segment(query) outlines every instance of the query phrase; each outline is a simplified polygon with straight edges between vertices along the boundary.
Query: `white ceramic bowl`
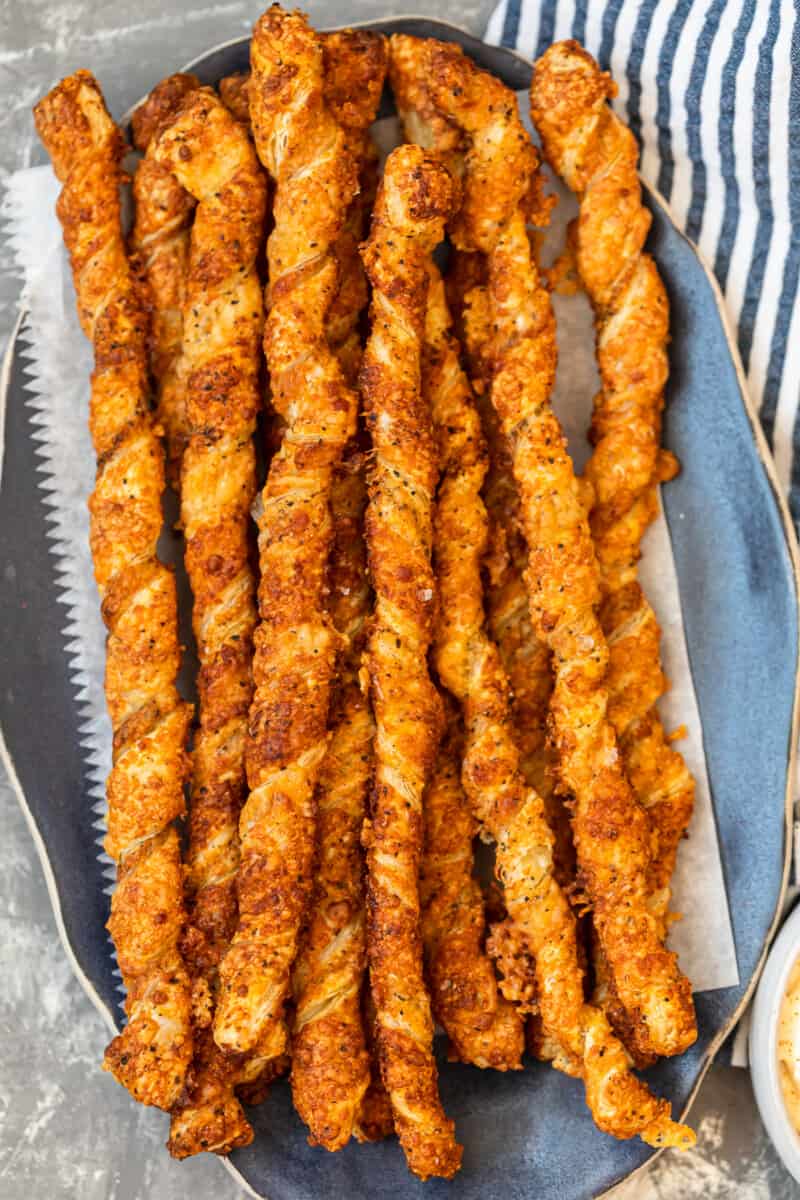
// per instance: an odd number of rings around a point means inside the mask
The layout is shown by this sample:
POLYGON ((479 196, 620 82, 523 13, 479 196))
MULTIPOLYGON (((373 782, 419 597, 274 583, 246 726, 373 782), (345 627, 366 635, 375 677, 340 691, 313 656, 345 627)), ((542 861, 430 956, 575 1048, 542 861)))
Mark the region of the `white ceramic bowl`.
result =
POLYGON ((779 1011, 791 970, 800 956, 800 903, 785 922, 769 953, 754 999, 749 1036, 749 1061, 755 1096, 764 1124, 785 1166, 795 1179, 800 1183, 800 1136, 790 1122, 784 1102, 778 1073, 777 1040, 779 1011))

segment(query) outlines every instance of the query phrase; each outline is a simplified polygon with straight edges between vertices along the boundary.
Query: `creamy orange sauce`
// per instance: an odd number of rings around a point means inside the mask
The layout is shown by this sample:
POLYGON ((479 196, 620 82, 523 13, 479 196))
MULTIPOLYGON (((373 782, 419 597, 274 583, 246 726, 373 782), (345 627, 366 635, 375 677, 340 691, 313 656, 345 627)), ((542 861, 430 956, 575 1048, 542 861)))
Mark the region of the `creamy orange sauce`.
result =
POLYGON ((800 958, 795 963, 789 976, 779 1012, 777 1035, 777 1051, 779 1079, 784 1102, 789 1118, 796 1131, 800 1134, 800 958))

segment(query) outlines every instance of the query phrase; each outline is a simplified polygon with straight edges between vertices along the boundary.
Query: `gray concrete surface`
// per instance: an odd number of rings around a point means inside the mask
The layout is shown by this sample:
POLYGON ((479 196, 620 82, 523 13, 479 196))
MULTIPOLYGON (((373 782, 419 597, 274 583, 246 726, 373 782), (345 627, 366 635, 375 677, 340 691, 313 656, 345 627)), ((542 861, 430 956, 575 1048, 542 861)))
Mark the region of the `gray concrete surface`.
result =
MULTIPOLYGON (((59 941, 33 844, 9 786, 0 778, 0 1120, 0 1196, 7 1200, 183 1200, 232 1200, 241 1193, 216 1161, 206 1157, 180 1165, 171 1161, 163 1147, 167 1127, 164 1115, 140 1108, 98 1067, 107 1032, 71 973, 59 941)), ((35 151, 30 106, 56 80, 79 66, 89 66, 100 78, 113 112, 118 114, 158 79, 210 45, 247 31, 260 7, 238 1, 197 6, 174 0, 65 0, 0 0, 0 176, 32 162, 35 151)), ((778 1162, 758 1118, 746 1072, 713 1067, 692 1113, 699 1133, 698 1148, 686 1156, 663 1156, 645 1176, 624 1186, 619 1200, 687 1200, 692 1197, 738 1200, 787 1200, 800 1192, 778 1162)), ((441 0, 437 5, 401 0, 399 11, 434 13, 480 32, 493 0, 441 0)), ((310 6, 313 19, 321 25, 368 19, 392 11, 386 0, 359 0, 347 4, 317 3, 310 6)), ((0 349, 5 345, 15 317, 19 282, 6 270, 0 274, 0 349)))

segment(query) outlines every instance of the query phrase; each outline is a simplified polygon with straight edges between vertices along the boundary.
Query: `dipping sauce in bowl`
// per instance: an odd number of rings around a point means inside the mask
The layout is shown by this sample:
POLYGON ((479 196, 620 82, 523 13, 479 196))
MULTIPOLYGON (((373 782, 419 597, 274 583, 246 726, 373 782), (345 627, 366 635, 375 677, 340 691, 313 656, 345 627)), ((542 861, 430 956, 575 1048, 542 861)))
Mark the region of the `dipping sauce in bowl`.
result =
POLYGON ((791 969, 780 1005, 777 1030, 777 1045, 778 1069, 781 1092, 788 1116, 795 1129, 800 1133, 800 958, 791 969))
POLYGON ((800 904, 797 904, 784 923, 770 950, 753 1002, 749 1035, 749 1062, 756 1101, 766 1128, 787 1169, 800 1183, 800 904))

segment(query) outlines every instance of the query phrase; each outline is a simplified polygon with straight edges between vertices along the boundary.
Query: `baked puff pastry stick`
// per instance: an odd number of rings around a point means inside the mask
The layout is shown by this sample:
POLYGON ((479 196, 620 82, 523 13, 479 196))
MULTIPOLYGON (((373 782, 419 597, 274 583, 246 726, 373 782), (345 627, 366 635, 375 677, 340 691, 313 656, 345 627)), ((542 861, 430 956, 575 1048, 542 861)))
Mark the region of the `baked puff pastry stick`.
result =
MULTIPOLYGON (((486 259, 479 249, 465 249, 457 228, 466 221, 465 204, 475 211, 472 182, 466 177, 467 189, 461 211, 451 223, 456 244, 452 251, 447 283, 449 301, 474 388, 489 451, 485 493, 490 517, 489 593, 490 613, 499 612, 496 629, 507 668, 517 666, 514 692, 526 767, 531 767, 530 783, 535 784, 559 821, 559 859, 570 860, 559 801, 551 800, 552 788, 544 769, 543 709, 546 713, 550 677, 546 649, 531 636, 527 616, 527 597, 518 564, 528 556, 519 526, 518 503, 508 449, 488 398, 489 365, 484 358, 492 323, 486 286, 486 259)), ((471 141, 454 114, 433 103, 430 73, 444 44, 397 34, 391 38, 390 76, 407 139, 434 149, 461 178, 468 161, 471 171, 476 169, 475 152, 466 160, 471 141)), ((525 131, 507 116, 516 109, 514 96, 504 89, 495 96, 504 106, 507 118, 495 122, 486 137, 483 153, 507 164, 507 172, 493 172, 491 193, 477 199, 483 207, 480 217, 491 230, 510 208, 525 197, 531 148, 525 131), (489 140, 500 131, 501 145, 493 148, 489 140)))
MULTIPOLYGON (((491 318, 486 282, 486 259, 482 253, 453 250, 445 283, 448 304, 464 355, 488 453, 483 495, 489 521, 489 545, 484 563, 486 608, 491 636, 498 646, 511 687, 515 734, 523 772, 529 785, 535 787, 547 802, 553 786, 547 767, 546 742, 546 721, 552 684, 548 650, 533 632, 523 574, 527 563, 527 548, 520 525, 519 503, 509 449, 489 400, 490 364, 485 360, 491 340, 491 318)), ((574 870, 566 870, 562 885, 574 878, 574 870)))
MULTIPOLYGON (((386 39, 364 31, 348 30, 323 35, 326 100, 343 127, 359 167, 359 191, 351 203, 346 221, 335 248, 340 274, 339 287, 328 317, 328 335, 348 382, 355 382, 363 355, 359 324, 368 299, 367 282, 359 251, 360 242, 366 234, 378 186, 378 153, 369 133, 368 116, 377 112, 388 63, 388 45, 386 39)), ((376 1141, 389 1136, 393 1130, 391 1107, 381 1077, 374 1032, 374 1010, 367 973, 362 985, 362 1015, 370 1064, 370 1081, 352 1132, 358 1141, 376 1141)), ((332 499, 334 527, 338 530, 340 496, 346 500, 343 518, 347 523, 348 490, 360 486, 366 498, 366 470, 362 432, 358 432, 347 451, 340 471, 349 478, 343 488, 335 478, 332 499), (352 462, 361 461, 360 471, 353 473, 352 462)), ((358 547, 351 546, 348 554, 366 554, 362 521, 358 547)), ((362 690, 358 703, 370 708, 362 690)), ((374 738, 374 724, 370 723, 370 738, 374 738)), ((370 780, 373 756, 370 742, 370 780)), ((372 610, 371 592, 367 603, 372 610)))
POLYGON ((606 103, 617 91, 611 79, 576 42, 561 42, 550 48, 536 66, 531 94, 532 108, 548 161, 580 199, 580 214, 574 230, 578 272, 596 312, 596 353, 603 386, 597 397, 590 435, 595 448, 585 471, 596 495, 590 523, 602 576, 603 600, 600 613, 609 648, 609 716, 617 731, 627 774, 654 827, 655 849, 651 873, 651 910, 666 926, 670 896, 669 886, 678 847, 692 815, 695 783, 680 754, 668 743, 655 704, 667 685, 661 669, 658 622, 636 578, 641 538, 658 511, 657 484, 674 472, 674 460, 660 451, 661 415, 667 372, 668 300, 654 260, 642 250, 652 218, 642 204, 637 169, 638 149, 633 135, 606 103))
POLYGON ((356 453, 337 469, 332 492, 334 535, 329 575, 331 620, 347 642, 331 704, 331 739, 317 786, 317 867, 308 928, 293 971, 293 991, 296 1004, 292 1045, 292 1091, 295 1107, 310 1129, 310 1142, 334 1151, 341 1148, 353 1133, 370 1080, 370 1061, 366 1046, 361 1004, 366 950, 362 847, 360 840, 372 770, 373 720, 358 680, 370 603, 363 532, 366 485, 361 457, 356 453))
POLYGON ((182 367, 186 382, 188 441, 182 459, 180 495, 186 567, 193 594, 193 623, 198 655, 199 728, 195 738, 189 818, 188 871, 191 922, 185 950, 198 988, 203 981, 208 1000, 198 1002, 203 1053, 196 1057, 187 1093, 171 1122, 170 1151, 179 1158, 207 1149, 225 1153, 252 1140, 252 1133, 233 1090, 238 1076, 214 1045, 208 1026, 218 985, 218 968, 237 926, 236 875, 239 863, 238 820, 247 790, 244 755, 252 682, 253 635, 256 623, 256 583, 250 564, 250 511, 256 492, 255 428, 259 404, 260 343, 264 310, 256 262, 264 232, 266 181, 247 134, 214 93, 202 88, 188 96, 174 121, 158 136, 152 154, 197 201, 184 309, 182 367))
POLYGON ((356 169, 343 132, 325 105, 322 46, 304 17, 273 6, 257 21, 251 46, 250 110, 257 152, 275 183, 274 229, 268 240, 269 288, 264 343, 274 406, 286 423, 282 444, 272 460, 258 515, 261 577, 254 663, 255 692, 249 718, 246 763, 250 793, 240 820, 241 861, 238 876, 239 926, 220 969, 221 985, 214 1026, 215 1041, 227 1051, 248 1052, 258 1043, 264 1058, 285 1050, 284 1004, 312 885, 315 836, 315 789, 328 743, 328 707, 340 638, 325 612, 326 567, 332 538, 330 495, 333 471, 355 429, 357 400, 327 342, 326 318, 338 281, 333 247, 357 187, 356 169))
MULTIPOLYGON (((347 216, 334 246, 339 269, 339 284, 327 317, 329 340, 348 379, 355 378, 360 361, 361 343, 357 328, 360 315, 367 303, 367 289, 358 249, 375 196, 378 156, 369 134, 369 127, 375 119, 387 69, 388 47, 385 37, 365 30, 346 29, 319 34, 324 56, 324 100, 331 114, 344 131, 347 147, 358 165, 359 189, 348 209, 347 216)), ((223 101, 243 124, 250 125, 249 108, 250 74, 239 73, 220 80, 219 89, 223 101)))
POLYGON ((185 751, 192 706, 182 702, 174 685, 180 661, 174 576, 156 557, 156 543, 162 527, 163 454, 150 414, 147 360, 147 320, 126 255, 120 220, 120 162, 125 152, 124 141, 108 113, 96 80, 81 70, 61 82, 35 108, 36 127, 63 186, 57 208, 71 262, 81 326, 95 347, 89 422, 99 467, 90 503, 90 541, 104 620, 108 630, 105 688, 113 732, 113 766, 108 782, 108 831, 105 846, 119 868, 109 924, 127 993, 127 1025, 106 1050, 104 1065, 139 1101, 169 1110, 180 1095, 192 1054, 190 981, 178 947, 185 920, 179 839, 174 822, 184 811, 183 788, 189 763, 185 751))
POLYGON ((463 346, 489 455, 483 492, 489 523, 489 543, 484 563, 485 601, 489 632, 498 648, 511 689, 511 710, 520 764, 526 783, 541 794, 555 840, 553 849, 555 874, 561 886, 571 890, 575 881, 575 856, 568 816, 563 797, 556 794, 553 775, 552 751, 547 742, 547 718, 553 683, 548 646, 536 636, 531 623, 524 573, 527 566, 527 547, 521 527, 518 496, 512 468, 510 451, 489 398, 490 366, 486 358, 491 339, 491 317, 486 286, 486 260, 483 254, 454 251, 446 286, 455 308, 454 320, 462 330, 463 346))
MULTIPOLYGON (((362 455, 354 442, 334 478, 331 499, 334 532, 329 581, 333 598, 329 611, 336 628, 350 641, 332 703, 332 740, 322 769, 318 789, 317 872, 310 925, 293 974, 296 1012, 292 1051, 292 1085, 295 1107, 309 1126, 312 1142, 336 1150, 352 1135, 371 1138, 387 1135, 386 1104, 377 1067, 365 1054, 360 992, 364 971, 364 926, 360 829, 371 770, 372 719, 356 678, 370 596, 364 580, 365 552, 362 529, 366 492, 362 455)), ((373 197, 377 155, 367 134, 381 95, 387 55, 385 39, 367 32, 346 30, 322 36, 324 59, 324 98, 335 119, 342 125, 359 170, 360 186, 335 245, 340 280, 327 320, 328 340, 349 383, 355 380, 362 350, 357 326, 368 295, 358 247, 373 197)), ((249 127, 249 74, 225 78, 219 84, 220 96, 236 117, 249 127)))
MULTIPOLYGON (((317 786, 317 866, 307 931, 293 973, 295 1015, 292 1045, 292 1091, 296 1109, 309 1126, 311 1142, 333 1151, 342 1148, 357 1127, 370 1079, 370 1059, 366 1048, 361 1005, 365 966, 365 923, 361 832, 372 769, 373 721, 358 679, 371 600, 363 528, 366 493, 364 459, 355 437, 333 476, 331 507, 334 537, 329 561, 329 617, 345 642, 331 704, 331 739, 317 786)), ((325 96, 331 110, 346 132, 362 181, 373 165, 368 129, 375 117, 386 69, 386 41, 378 35, 345 30, 324 38, 325 96)), ((366 215, 361 193, 354 200, 336 244, 340 283, 327 320, 328 337, 346 377, 353 380, 361 354, 358 321, 367 299, 366 282, 358 250, 366 215)))
MULTIPOLYGON (((484 948, 484 907, 480 888, 472 876, 472 844, 477 828, 461 791, 459 739, 451 724, 424 800, 425 848, 422 867, 423 937, 434 1013, 448 1035, 455 1057, 478 1066, 504 1070, 520 1068, 524 1041, 522 1022, 513 1006, 499 994, 492 964, 484 948)), ((473 602, 481 597, 480 562, 486 545, 486 517, 479 495, 486 471, 486 458, 479 420, 459 359, 459 349, 451 333, 443 281, 435 264, 430 263, 422 379, 424 397, 431 411, 441 473, 434 519, 433 559, 440 595, 434 634, 435 660, 441 680, 461 700, 466 700, 471 659, 473 602), (463 593, 465 574, 474 588, 463 593), (469 562, 465 573, 455 566, 469 562)), ((467 727, 467 759, 474 747, 474 729, 467 727)))
POLYGON ((366 233, 377 186, 378 155, 368 130, 376 116, 388 65, 388 43, 384 37, 364 30, 343 30, 322 35, 325 72, 325 99, 331 112, 344 131, 348 148, 358 166, 359 189, 348 210, 347 216, 334 248, 339 270, 339 286, 327 316, 328 337, 348 380, 356 378, 361 359, 362 345, 359 329, 359 319, 368 302, 367 284, 359 253, 359 245, 366 233))
POLYGON ((562 433, 549 401, 556 365, 555 326, 549 298, 532 257, 523 202, 530 194, 538 162, 519 119, 513 94, 448 46, 434 50, 431 93, 438 106, 457 119, 471 139, 465 163, 465 203, 452 233, 464 249, 484 251, 488 262, 488 289, 494 334, 491 347, 491 400, 510 446, 529 561, 526 580, 536 632, 550 649, 555 677, 550 713, 562 787, 574 797, 573 830, 581 881, 590 899, 594 922, 619 1000, 625 1011, 631 1043, 641 1056, 678 1054, 694 1041, 697 1033, 690 986, 663 940, 663 927, 649 909, 650 824, 624 773, 614 730, 609 719, 605 677, 609 650, 598 617, 600 577, 582 495, 562 433))
MULTIPOLYGON (((488 452, 488 465, 483 493, 489 525, 488 549, 483 561, 484 595, 488 634, 496 644, 510 688, 510 714, 522 777, 542 798, 553 839, 552 854, 554 877, 575 908, 575 855, 567 807, 555 790, 552 751, 547 740, 547 719, 552 686, 549 650, 533 631, 524 576, 527 565, 527 548, 520 525, 519 504, 508 445, 488 397, 489 365, 485 358, 492 337, 486 281, 486 259, 480 252, 455 252, 448 278, 448 290, 462 334, 488 452)), ((504 994, 525 1001, 529 995, 534 974, 530 953, 507 915, 493 923, 488 948, 502 974, 504 994)), ((533 1010, 526 1021, 526 1041, 530 1052, 546 1062, 559 1058, 559 1044, 545 1030, 539 1013, 533 1010)), ((585 965, 584 922, 579 918, 576 929, 578 962, 582 971, 585 965)))
POLYGON ((485 908, 480 886, 473 876, 473 839, 479 830, 465 797, 460 778, 463 739, 457 714, 451 714, 424 799, 425 846, 420 876, 421 925, 433 1013, 448 1035, 450 1059, 499 1070, 521 1069, 524 1045, 523 1024, 514 1006, 499 993, 492 962, 485 949, 485 908))
POLYGON ((150 367, 156 386, 156 419, 165 432, 168 480, 175 485, 179 484, 180 461, 188 436, 186 405, 186 383, 181 361, 184 298, 189 264, 190 232, 196 200, 178 181, 169 169, 157 161, 150 149, 160 132, 174 117, 187 94, 200 86, 197 78, 190 74, 175 74, 161 81, 133 114, 132 125, 134 146, 145 154, 133 177, 134 221, 130 242, 134 268, 146 281, 151 304, 150 367))
MULTIPOLYGON (((590 1109, 598 1127, 620 1139, 637 1135, 653 1145, 684 1145, 692 1141, 690 1132, 670 1120, 669 1103, 655 1098, 631 1073, 623 1047, 614 1036, 602 1011, 584 1002, 583 971, 577 944, 575 916, 556 876, 552 835, 542 797, 525 783, 512 730, 507 681, 498 651, 486 632, 480 567, 487 546, 488 520, 481 494, 487 459, 478 415, 449 332, 443 289, 429 306, 439 313, 439 383, 431 392, 442 470, 434 533, 434 557, 440 604, 433 652, 441 679, 462 705, 466 733, 461 777, 475 817, 495 845, 497 875, 502 884, 508 917, 497 934, 499 960, 514 963, 503 982, 504 993, 522 1012, 535 1010, 558 1068, 583 1080, 590 1109)), ((516 1023, 517 1054, 521 1053, 522 1027, 516 1023)))
POLYGON ((423 980, 418 876, 422 847, 422 797, 434 763, 442 719, 441 702, 428 674, 426 658, 433 627, 434 583, 430 562, 432 513, 437 467, 430 417, 421 395, 420 368, 423 344, 429 256, 441 238, 455 198, 452 180, 441 164, 414 146, 401 146, 390 155, 375 206, 370 237, 362 253, 372 288, 371 327, 360 378, 374 454, 366 523, 369 563, 376 599, 365 658, 377 731, 375 777, 371 819, 365 826, 368 875, 368 953, 382 1075, 391 1101, 395 1126, 411 1170, 421 1178, 454 1176, 462 1154, 439 1099, 430 1004, 423 980))

